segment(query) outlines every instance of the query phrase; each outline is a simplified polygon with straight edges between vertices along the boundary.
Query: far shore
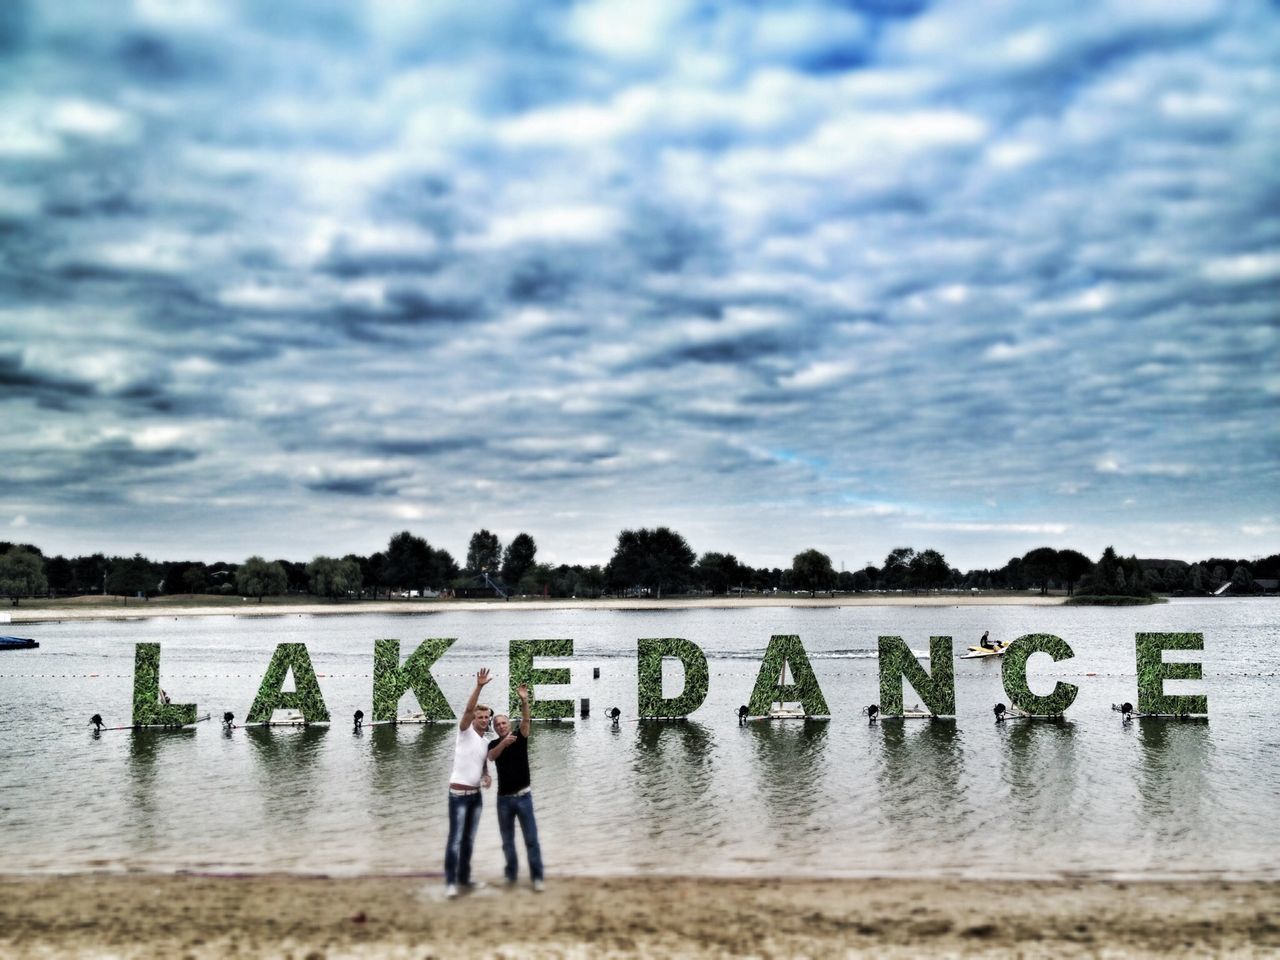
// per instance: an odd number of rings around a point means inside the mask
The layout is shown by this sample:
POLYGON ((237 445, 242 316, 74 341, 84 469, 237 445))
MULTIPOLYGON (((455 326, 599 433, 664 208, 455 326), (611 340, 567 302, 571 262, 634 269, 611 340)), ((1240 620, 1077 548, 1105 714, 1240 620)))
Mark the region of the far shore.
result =
POLYGON ((498 882, 454 901, 445 901, 440 877, 359 877, 221 876, 99 873, 52 876, 0 876, 0 955, 17 960, 52 957, 99 958, 336 958, 611 957, 708 958, 873 957, 883 960, 929 957, 1118 958, 1274 957, 1280 949, 1280 884, 1271 881, 1062 879, 1040 880, 933 878, 838 879, 638 877, 550 877, 542 895, 522 884, 509 892, 498 882))
POLYGON ((740 597, 680 597, 661 599, 558 599, 520 598, 509 601, 495 600, 412 599, 324 602, 308 599, 258 601, 252 598, 162 597, 150 599, 83 597, 49 601, 25 601, 17 607, 0 608, 0 624, 12 624, 67 621, 231 616, 244 617, 390 615, 429 615, 461 611, 538 611, 588 609, 609 610, 635 610, 736 609, 765 607, 802 608, 885 606, 947 607, 1005 605, 1030 606, 1061 606, 1066 596, 992 592, 988 593, 874 593, 811 597, 804 595, 760 595, 740 597))

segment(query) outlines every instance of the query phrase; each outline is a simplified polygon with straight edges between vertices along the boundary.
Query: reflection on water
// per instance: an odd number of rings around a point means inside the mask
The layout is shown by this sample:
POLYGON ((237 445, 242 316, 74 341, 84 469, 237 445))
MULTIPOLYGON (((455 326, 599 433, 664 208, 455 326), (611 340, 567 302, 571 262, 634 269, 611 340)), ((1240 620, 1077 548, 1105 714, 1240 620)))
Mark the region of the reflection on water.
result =
POLYGON ((712 738, 705 726, 694 721, 680 722, 655 722, 638 722, 632 759, 632 780, 637 791, 643 825, 651 841, 669 832, 682 835, 683 839, 692 839, 704 833, 707 811, 704 804, 712 780, 709 750, 712 738))
POLYGON ((168 730, 134 729, 124 732, 128 738, 128 780, 132 809, 126 823, 133 836, 138 852, 148 854, 154 852, 162 843, 163 825, 172 813, 165 808, 160 787, 163 777, 167 775, 182 775, 180 763, 165 763, 176 753, 187 756, 195 744, 196 729, 172 729, 168 730))
POLYGON ((1213 819, 1216 808, 1213 783, 1208 775, 1211 749, 1209 724, 1203 721, 1156 718, 1140 718, 1132 722, 1137 723, 1141 756, 1137 769, 1145 829, 1156 844, 1167 845, 1188 838, 1213 819))
POLYGON ((311 725, 297 728, 250 727, 243 731, 250 745, 256 774, 257 788, 266 818, 288 820, 305 829, 322 797, 324 785, 320 770, 321 749, 330 734, 329 726, 311 725))
POLYGON ((963 736, 954 720, 932 720, 921 721, 889 720, 878 723, 881 748, 878 776, 880 814, 886 825, 904 831, 912 837, 934 837, 950 844, 976 828, 981 812, 970 800, 965 774, 963 736))
MULTIPOLYGON (((568 687, 545 685, 534 696, 618 705, 624 718, 636 715, 635 638, 646 635, 684 635, 708 652, 711 680, 707 702, 687 723, 534 723, 529 756, 544 856, 553 873, 815 874, 910 871, 1030 875, 1083 870, 1150 874, 1190 871, 1276 877, 1280 830, 1273 710, 1280 684, 1280 605, 1232 601, 1125 610, 1017 608, 871 608, 653 612, 645 615, 602 611, 435 613, 430 634, 460 637, 432 671, 455 711, 466 702, 479 664, 505 662, 508 641, 530 636, 573 636, 578 653, 568 687), (956 662, 956 721, 885 721, 868 725, 861 706, 878 699, 875 636, 979 635, 988 628, 1001 637, 1051 631, 1069 640, 1077 656, 1044 672, 1081 687, 1066 723, 992 722, 990 703, 1005 699, 997 664, 956 662), (1132 637, 1136 630, 1206 633, 1204 690, 1214 711, 1213 724, 1141 720, 1123 727, 1109 704, 1136 698, 1132 637), (768 636, 800 634, 833 710, 831 721, 736 724, 735 712, 753 687, 768 636)), ((438 872, 447 829, 446 796, 456 725, 367 726, 357 734, 345 718, 328 727, 220 730, 211 722, 192 730, 89 732, 88 715, 128 715, 134 643, 141 637, 164 642, 164 668, 201 712, 245 711, 277 642, 306 642, 334 718, 369 712, 372 638, 405 633, 404 623, 371 616, 41 625, 31 675, 0 675, 0 846, 8 870, 163 869, 438 872)), ((485 879, 502 875, 493 790, 486 794, 475 864, 485 879)))
POLYGON ((1016 720, 994 725, 1005 743, 998 781, 992 782, 985 798, 984 816, 1008 832, 1022 855, 1033 857, 1045 849, 1040 830, 1048 830, 1078 836, 1085 825, 1081 823, 1081 811, 1085 808, 1078 790, 1084 785, 1078 763, 1079 748, 1073 723, 1059 720, 1016 720))
POLYGON ((795 847, 799 851, 811 851, 822 844, 821 830, 834 813, 828 802, 833 796, 827 781, 830 768, 826 749, 831 725, 829 721, 806 720, 749 723, 741 729, 751 744, 751 781, 763 802, 765 818, 757 828, 770 836, 771 846, 795 847))

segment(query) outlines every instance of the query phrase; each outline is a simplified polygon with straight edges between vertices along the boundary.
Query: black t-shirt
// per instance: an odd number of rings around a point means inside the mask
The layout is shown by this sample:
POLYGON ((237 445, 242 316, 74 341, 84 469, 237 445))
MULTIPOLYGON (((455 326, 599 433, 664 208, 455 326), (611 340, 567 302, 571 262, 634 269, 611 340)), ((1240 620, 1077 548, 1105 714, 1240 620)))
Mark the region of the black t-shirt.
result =
MULTIPOLYGON (((530 774, 528 762, 528 740, 517 727, 513 727, 512 732, 516 737, 515 741, 508 745, 493 761, 498 774, 498 795, 510 795, 530 786, 530 774)), ((501 737, 490 746, 496 746, 501 737)))

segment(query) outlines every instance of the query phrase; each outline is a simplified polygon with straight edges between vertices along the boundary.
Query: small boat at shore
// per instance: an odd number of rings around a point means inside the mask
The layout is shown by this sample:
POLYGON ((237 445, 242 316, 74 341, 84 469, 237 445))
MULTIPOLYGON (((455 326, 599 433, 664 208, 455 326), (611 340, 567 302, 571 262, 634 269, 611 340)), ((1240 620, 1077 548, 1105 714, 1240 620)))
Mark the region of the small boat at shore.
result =
POLYGON ((39 643, 31 639, 8 636, 0 636, 0 650, 13 649, 30 649, 39 647, 39 643))

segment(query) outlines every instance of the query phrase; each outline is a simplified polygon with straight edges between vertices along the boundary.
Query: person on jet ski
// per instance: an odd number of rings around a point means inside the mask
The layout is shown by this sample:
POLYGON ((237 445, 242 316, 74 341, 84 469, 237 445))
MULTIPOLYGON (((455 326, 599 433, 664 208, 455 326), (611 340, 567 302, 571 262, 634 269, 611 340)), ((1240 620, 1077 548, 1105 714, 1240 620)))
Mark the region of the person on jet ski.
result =
POLYGON ((980 641, 980 646, 984 649, 996 649, 997 645, 989 639, 989 630, 984 632, 980 641))

